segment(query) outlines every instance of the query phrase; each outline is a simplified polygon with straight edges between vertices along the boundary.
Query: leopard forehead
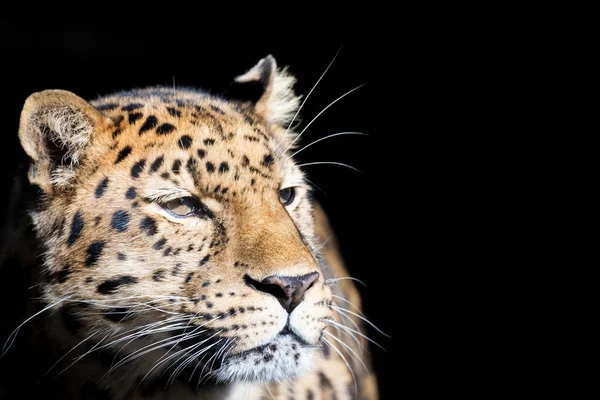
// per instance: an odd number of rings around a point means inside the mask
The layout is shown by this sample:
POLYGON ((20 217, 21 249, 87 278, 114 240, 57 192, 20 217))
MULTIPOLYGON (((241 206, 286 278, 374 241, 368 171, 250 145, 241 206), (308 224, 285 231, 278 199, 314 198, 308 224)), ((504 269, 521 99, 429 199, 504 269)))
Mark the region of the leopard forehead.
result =
POLYGON ((165 181, 177 185, 182 185, 180 171, 185 170, 189 171, 197 190, 213 193, 218 196, 234 195, 232 190, 222 182, 239 182, 233 185, 241 189, 245 187, 264 187, 275 188, 281 186, 285 179, 295 175, 299 179, 299 171, 287 157, 277 157, 290 145, 285 139, 290 135, 275 135, 273 131, 281 128, 270 124, 249 108, 195 91, 177 91, 161 89, 137 90, 126 95, 108 97, 95 101, 93 105, 114 121, 113 125, 97 139, 108 150, 92 164, 103 165, 107 168, 123 168, 123 164, 131 168, 130 178, 135 179, 145 170, 154 173, 165 181))

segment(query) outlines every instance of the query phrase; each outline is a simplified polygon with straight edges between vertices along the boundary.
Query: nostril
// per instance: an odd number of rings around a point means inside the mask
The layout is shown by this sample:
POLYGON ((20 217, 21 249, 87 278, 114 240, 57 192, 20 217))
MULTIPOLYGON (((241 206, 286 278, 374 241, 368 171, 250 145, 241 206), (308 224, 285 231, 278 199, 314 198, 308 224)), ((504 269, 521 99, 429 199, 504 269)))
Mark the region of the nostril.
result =
POLYGON ((270 294, 279 299, 287 296, 286 292, 283 288, 278 285, 269 283, 264 283, 257 281, 253 279, 247 275, 245 275, 244 280, 247 285, 256 290, 270 294))

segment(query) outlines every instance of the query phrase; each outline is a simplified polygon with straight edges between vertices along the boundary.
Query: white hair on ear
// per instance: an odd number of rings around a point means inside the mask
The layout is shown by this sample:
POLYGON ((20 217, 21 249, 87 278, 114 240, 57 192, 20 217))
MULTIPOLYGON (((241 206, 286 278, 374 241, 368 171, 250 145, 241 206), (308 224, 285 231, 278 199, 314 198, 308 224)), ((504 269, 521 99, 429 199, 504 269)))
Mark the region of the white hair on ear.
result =
POLYGON ((271 123, 288 126, 298 109, 301 100, 301 96, 294 94, 293 87, 297 79, 290 74, 286 67, 277 71, 274 78, 272 91, 267 103, 267 118, 271 123))
POLYGON ((76 107, 67 104, 55 107, 49 107, 40 111, 33 116, 30 122, 30 129, 36 129, 39 138, 45 137, 64 152, 60 164, 52 172, 52 183, 57 186, 64 186, 69 184, 75 176, 75 172, 72 167, 78 164, 83 154, 84 148, 88 145, 94 130, 94 126, 91 120, 87 117, 76 107), (68 160, 70 160, 69 164, 63 164, 68 160))

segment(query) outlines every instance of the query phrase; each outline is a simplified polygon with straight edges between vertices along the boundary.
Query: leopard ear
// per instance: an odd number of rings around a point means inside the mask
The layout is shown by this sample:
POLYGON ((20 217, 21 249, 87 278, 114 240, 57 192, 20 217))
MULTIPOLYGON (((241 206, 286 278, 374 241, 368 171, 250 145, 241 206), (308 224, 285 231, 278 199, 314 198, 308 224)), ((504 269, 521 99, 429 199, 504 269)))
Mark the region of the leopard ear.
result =
POLYGON ((300 101, 300 97, 294 93, 293 89, 296 79, 284 68, 279 70, 273 56, 269 55, 262 59, 252 68, 244 74, 236 78, 226 93, 226 97, 233 100, 252 105, 255 113, 259 114, 273 124, 286 125, 292 120, 298 108, 300 101))
POLYGON ((84 100, 70 92, 61 90, 47 90, 30 95, 26 100, 21 115, 19 130, 19 137, 21 145, 31 160, 28 176, 31 183, 39 186, 45 193, 50 194, 58 187, 63 187, 69 185, 75 176, 76 170, 84 157, 85 152, 95 130, 104 125, 110 123, 109 119, 84 100))

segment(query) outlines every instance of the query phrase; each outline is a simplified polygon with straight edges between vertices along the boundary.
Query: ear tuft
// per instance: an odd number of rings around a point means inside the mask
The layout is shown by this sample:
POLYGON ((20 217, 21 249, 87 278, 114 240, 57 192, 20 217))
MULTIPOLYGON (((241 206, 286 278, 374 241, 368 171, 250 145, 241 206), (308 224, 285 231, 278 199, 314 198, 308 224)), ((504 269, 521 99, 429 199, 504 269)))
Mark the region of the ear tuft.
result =
POLYGON ((287 68, 279 69, 273 56, 269 55, 259 61, 256 65, 243 75, 237 77, 226 93, 227 97, 233 100, 253 105, 255 112, 274 124, 284 125, 289 123, 298 109, 301 97, 294 93, 293 89, 296 79, 288 72, 287 68))
POLYGON ((29 173, 30 182, 37 184, 44 190, 51 194, 52 187, 68 185, 75 175, 76 168, 84 156, 85 150, 91 140, 93 134, 98 125, 106 122, 106 118, 97 110, 84 100, 69 92, 60 90, 49 90, 32 94, 26 101, 22 110, 19 131, 19 137, 22 146, 32 161, 29 173))

